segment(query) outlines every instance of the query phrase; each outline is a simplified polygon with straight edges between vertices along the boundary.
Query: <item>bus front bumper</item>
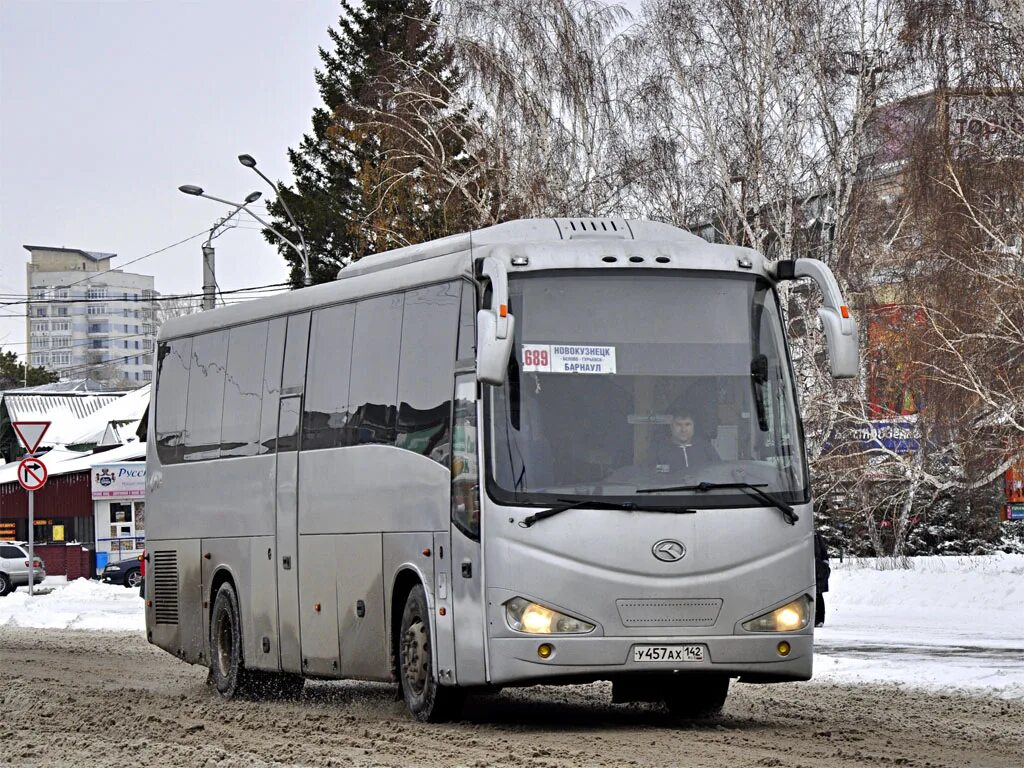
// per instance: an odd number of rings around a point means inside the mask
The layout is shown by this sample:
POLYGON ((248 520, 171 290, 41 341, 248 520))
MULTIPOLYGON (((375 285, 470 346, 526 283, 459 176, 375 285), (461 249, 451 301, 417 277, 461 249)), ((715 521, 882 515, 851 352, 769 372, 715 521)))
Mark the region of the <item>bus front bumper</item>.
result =
POLYGON ((490 637, 490 682, 495 685, 543 683, 547 680, 563 681, 577 679, 582 682, 640 674, 676 672, 680 674, 720 674, 760 683, 810 680, 812 674, 813 656, 813 635, 774 633, 740 636, 657 637, 559 636, 515 637, 490 637), (638 646, 703 646, 703 659, 699 661, 637 661, 634 650, 638 646), (545 659, 538 650, 544 644, 551 646, 550 654, 545 659), (788 644, 788 653, 782 654, 780 643, 788 644))

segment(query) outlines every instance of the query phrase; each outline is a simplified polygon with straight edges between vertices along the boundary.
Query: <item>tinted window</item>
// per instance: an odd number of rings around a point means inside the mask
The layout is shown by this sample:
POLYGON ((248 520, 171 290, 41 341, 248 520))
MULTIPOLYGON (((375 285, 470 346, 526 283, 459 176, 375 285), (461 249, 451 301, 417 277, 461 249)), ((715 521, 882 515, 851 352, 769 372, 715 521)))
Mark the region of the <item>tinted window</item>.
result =
POLYGON ((462 360, 475 357, 476 308, 476 295, 475 288, 471 283, 461 282, 462 294, 459 327, 458 350, 457 359, 462 360))
POLYGON ((310 312, 297 315, 289 316, 287 324, 287 337, 285 349, 284 367, 282 377, 282 390, 301 391, 304 384, 306 369, 306 357, 308 344, 310 312))
POLYGON ((447 463, 449 450, 449 424, 459 311, 461 300, 459 283, 452 283, 410 291, 406 295, 402 333, 398 396, 399 404, 396 445, 447 463))
POLYGON ((215 458, 219 456, 228 335, 227 330, 198 336, 193 340, 188 392, 184 458, 187 461, 215 458))
POLYGON ((298 449, 299 430, 301 417, 300 408, 302 397, 297 395, 282 397, 279 402, 279 413, 277 451, 293 451, 298 449))
POLYGON ((169 464, 181 461, 186 414, 187 393, 192 346, 192 338, 160 343, 158 354, 158 377, 156 397, 156 440, 158 457, 162 463, 169 464))
POLYGON ((349 403, 352 410, 352 442, 358 444, 394 444, 398 370, 404 299, 401 293, 357 302, 356 311, 349 403))
POLYGON ((0 558, 9 558, 18 559, 28 557, 19 548, 11 546, 0 546, 0 558))
POLYGON ((284 348, 286 318, 277 318, 270 321, 266 346, 263 380, 262 410, 260 424, 259 453, 274 452, 276 444, 279 404, 284 348))
POLYGON ((350 366, 355 315, 355 303, 318 310, 313 312, 303 420, 303 450, 341 446, 353 442, 344 434, 347 427, 350 366))
POLYGON ((223 415, 220 457, 255 455, 258 451, 261 415, 261 408, 268 328, 267 321, 229 329, 227 372, 225 379, 223 415))
POLYGON ((479 501, 479 485, 476 386, 475 376, 462 376, 457 384, 454 412, 454 429, 452 441, 452 519, 455 525, 472 539, 479 540, 480 530, 479 501))

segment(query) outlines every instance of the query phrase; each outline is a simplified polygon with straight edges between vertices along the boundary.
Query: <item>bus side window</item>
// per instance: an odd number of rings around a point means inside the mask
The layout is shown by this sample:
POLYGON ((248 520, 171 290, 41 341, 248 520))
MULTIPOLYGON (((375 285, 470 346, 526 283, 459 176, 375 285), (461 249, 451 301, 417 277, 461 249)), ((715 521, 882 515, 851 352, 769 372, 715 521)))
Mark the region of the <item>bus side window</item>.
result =
POLYGON ((193 461, 219 457, 228 335, 227 330, 199 335, 193 339, 191 369, 189 379, 186 419, 184 461, 193 461))
POLYGON ((449 460, 449 431, 452 389, 452 375, 455 361, 458 314, 461 301, 458 283, 449 283, 409 291, 406 295, 402 332, 398 395, 397 446, 431 458, 447 467, 449 460))
POLYGON ((305 382, 310 320, 310 312, 288 316, 284 355, 279 420, 277 435, 277 452, 298 450, 302 394, 305 382))
POLYGON ((475 285, 467 281, 461 281, 462 292, 459 325, 457 360, 461 361, 475 358, 476 338, 476 316, 477 308, 475 285))
POLYGON ((229 329, 227 371, 225 379, 223 416, 220 457, 250 456, 257 454, 260 429, 262 394, 262 381, 268 332, 268 322, 261 322, 229 329))
POLYGON ((479 476, 477 456, 477 424, 476 381, 473 375, 459 376, 456 382, 453 414, 452 457, 451 471, 452 475, 452 521, 455 526, 473 540, 479 540, 480 532, 479 507, 479 476))
POLYGON ((269 324, 263 373, 262 400, 258 453, 274 452, 276 448, 279 404, 283 361, 286 318, 274 318, 269 324))
POLYGON ((404 303, 404 294, 391 294, 357 302, 352 356, 349 400, 352 413, 351 444, 395 444, 398 373, 404 303))
POLYGON ((304 451, 347 445, 346 429, 349 418, 349 393, 352 340, 355 318, 355 304, 346 304, 313 311, 304 402, 302 447, 304 451))
POLYGON ((187 390, 192 349, 192 338, 186 338, 160 343, 156 398, 155 439, 159 460, 163 465, 182 462, 183 441, 186 419, 187 390))

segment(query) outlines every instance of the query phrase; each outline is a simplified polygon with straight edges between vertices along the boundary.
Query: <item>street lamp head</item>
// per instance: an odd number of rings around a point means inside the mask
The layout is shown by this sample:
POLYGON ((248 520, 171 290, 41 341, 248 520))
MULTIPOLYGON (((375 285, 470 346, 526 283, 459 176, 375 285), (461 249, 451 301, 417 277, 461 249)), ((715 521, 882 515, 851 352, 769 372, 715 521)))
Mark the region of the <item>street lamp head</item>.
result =
POLYGON ((245 197, 245 204, 253 203, 261 197, 262 193, 258 191, 254 191, 245 197))
POLYGON ((203 194, 203 188, 193 185, 181 185, 178 190, 186 194, 197 196, 203 194))
POLYGON ((255 168, 257 164, 255 158, 247 154, 243 154, 238 156, 239 162, 244 166, 251 168, 255 168))

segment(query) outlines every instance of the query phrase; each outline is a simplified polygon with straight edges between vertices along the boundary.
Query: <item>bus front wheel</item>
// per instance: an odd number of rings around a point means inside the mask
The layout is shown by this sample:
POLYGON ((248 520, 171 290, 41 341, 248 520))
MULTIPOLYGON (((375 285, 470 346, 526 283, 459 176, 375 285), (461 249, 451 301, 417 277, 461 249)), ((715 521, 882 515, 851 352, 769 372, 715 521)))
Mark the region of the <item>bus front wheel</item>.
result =
POLYGON ((720 714, 727 698, 730 680, 728 676, 681 675, 672 680, 671 687, 664 692, 664 703, 673 716, 684 719, 701 719, 714 717, 720 714))
POLYGON ((399 673, 402 695, 413 717, 422 722, 441 722, 455 717, 461 706, 461 693, 457 688, 440 686, 433 668, 430 622, 425 593, 422 585, 416 585, 409 593, 404 606, 399 636, 399 673))

